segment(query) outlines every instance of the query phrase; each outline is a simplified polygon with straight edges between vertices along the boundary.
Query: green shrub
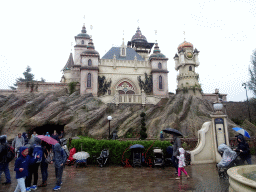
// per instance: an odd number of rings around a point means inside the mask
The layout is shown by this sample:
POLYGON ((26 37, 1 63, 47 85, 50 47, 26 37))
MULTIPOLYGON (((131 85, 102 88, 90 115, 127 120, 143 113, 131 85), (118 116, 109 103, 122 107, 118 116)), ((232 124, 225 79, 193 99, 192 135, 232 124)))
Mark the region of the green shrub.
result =
POLYGON ((75 92, 77 82, 71 82, 68 84, 70 96, 73 92, 75 92))
POLYGON ((71 148, 75 147, 77 151, 81 151, 81 143, 82 145, 82 151, 87 151, 90 155, 90 156, 87 161, 93 164, 96 164, 96 158, 100 156, 101 151, 106 148, 108 148, 110 153, 109 163, 115 165, 121 165, 122 160, 122 156, 125 150, 128 148, 128 149, 125 153, 123 158, 124 162, 126 158, 131 159, 131 150, 129 149, 129 145, 140 144, 144 146, 144 153, 146 153, 149 147, 153 144, 153 146, 151 147, 146 155, 146 159, 151 158, 152 161, 154 157, 153 154, 153 148, 156 147, 163 149, 163 152, 166 153, 166 148, 171 145, 169 141, 160 141, 156 140, 155 142, 153 141, 137 140, 139 141, 129 141, 107 140, 97 140, 92 138, 84 137, 80 136, 81 139, 77 139, 73 140, 72 141, 70 148, 71 148))

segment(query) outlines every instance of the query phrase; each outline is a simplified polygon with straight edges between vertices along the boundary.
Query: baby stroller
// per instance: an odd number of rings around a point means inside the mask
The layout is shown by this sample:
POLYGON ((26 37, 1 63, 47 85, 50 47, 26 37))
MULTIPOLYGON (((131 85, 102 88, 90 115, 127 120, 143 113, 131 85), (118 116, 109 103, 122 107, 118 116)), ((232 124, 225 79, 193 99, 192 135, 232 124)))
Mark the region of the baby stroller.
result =
POLYGON ((154 157, 154 161, 153 166, 162 166, 160 167, 164 168, 164 163, 165 165, 164 160, 164 155, 162 149, 158 148, 154 148, 153 151, 154 157))
POLYGON ((97 158, 97 162, 98 162, 100 167, 102 168, 107 162, 109 157, 109 150, 107 149, 103 149, 101 152, 100 157, 97 158))
POLYGON ((132 165, 133 167, 137 166, 141 167, 142 161, 142 152, 144 148, 145 147, 139 144, 134 144, 136 145, 132 145, 130 148, 132 152, 132 161, 133 161, 132 165))
POLYGON ((165 164, 165 165, 172 166, 172 162, 173 148, 172 146, 168 146, 166 149, 165 164))
POLYGON ((220 178, 228 179, 229 178, 227 172, 228 169, 234 166, 237 166, 238 164, 237 157, 238 159, 239 153, 238 154, 225 144, 220 144, 218 148, 218 151, 222 157, 221 161, 217 164, 217 168, 218 172, 220 178))
POLYGON ((82 151, 80 152, 78 152, 73 155, 73 158, 76 159, 75 164, 76 164, 76 168, 80 166, 82 166, 86 167, 87 165, 87 158, 91 157, 90 156, 89 153, 82 151))

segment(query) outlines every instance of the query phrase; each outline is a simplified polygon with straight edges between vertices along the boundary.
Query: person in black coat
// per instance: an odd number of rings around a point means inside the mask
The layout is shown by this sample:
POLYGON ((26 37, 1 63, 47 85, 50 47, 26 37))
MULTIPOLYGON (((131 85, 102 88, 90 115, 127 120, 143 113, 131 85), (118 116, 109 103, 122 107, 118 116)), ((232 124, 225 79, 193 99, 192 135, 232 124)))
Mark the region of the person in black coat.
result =
POLYGON ((241 152, 240 155, 241 158, 243 162, 246 160, 248 164, 251 164, 251 156, 249 146, 247 142, 246 144, 246 142, 243 135, 240 134, 235 137, 237 137, 238 145, 236 149, 233 149, 237 152, 241 152))

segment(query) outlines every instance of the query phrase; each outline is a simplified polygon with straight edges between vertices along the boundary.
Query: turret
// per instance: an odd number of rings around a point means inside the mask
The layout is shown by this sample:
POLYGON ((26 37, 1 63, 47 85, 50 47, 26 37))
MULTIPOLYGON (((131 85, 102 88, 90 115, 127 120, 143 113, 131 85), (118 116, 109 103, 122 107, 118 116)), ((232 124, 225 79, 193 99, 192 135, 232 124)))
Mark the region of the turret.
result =
POLYGON ((86 33, 86 29, 84 24, 81 31, 81 33, 80 33, 76 36, 75 37, 76 46, 75 44, 74 48, 74 64, 77 65, 81 65, 81 61, 80 58, 81 60, 80 54, 87 49, 87 46, 89 42, 90 38, 90 36, 86 33))
POLYGON ((164 97, 168 97, 168 78, 167 74, 168 74, 167 66, 167 62, 168 58, 163 54, 161 52, 159 48, 158 43, 156 43, 154 49, 153 54, 150 55, 149 60, 152 68, 151 75, 152 73, 153 89, 153 95, 158 96, 164 97))
POLYGON ((195 95, 199 97, 202 97, 201 92, 201 87, 198 81, 200 75, 195 72, 195 68, 199 66, 199 62, 198 57, 199 52, 197 49, 193 49, 193 44, 185 41, 179 45, 178 48, 178 54, 176 53, 174 57, 175 63, 175 70, 179 71, 179 75, 177 77, 178 84, 176 92, 178 93, 182 93, 186 94, 186 93, 195 95))
POLYGON ((84 94, 91 93, 95 96, 97 96, 98 92, 98 75, 99 69, 98 64, 99 66, 99 60, 100 56, 98 52, 95 49, 93 44, 92 39, 90 39, 86 50, 85 51, 81 53, 81 66, 80 70, 81 70, 80 90, 80 94, 84 94))

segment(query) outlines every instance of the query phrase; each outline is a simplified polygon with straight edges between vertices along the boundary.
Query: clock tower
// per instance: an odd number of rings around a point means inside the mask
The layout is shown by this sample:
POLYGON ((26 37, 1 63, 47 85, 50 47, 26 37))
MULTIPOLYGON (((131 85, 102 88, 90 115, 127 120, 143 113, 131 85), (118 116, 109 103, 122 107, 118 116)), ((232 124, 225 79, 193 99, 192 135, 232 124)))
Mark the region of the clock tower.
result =
POLYGON ((178 54, 176 53, 174 57, 175 63, 175 70, 179 71, 177 78, 178 83, 176 91, 177 95, 179 93, 195 95, 195 96, 202 97, 201 90, 202 92, 201 86, 198 81, 199 77, 199 74, 195 72, 195 68, 199 66, 199 62, 198 57, 199 52, 198 50, 193 48, 193 44, 185 41, 179 45, 178 48, 178 54))

